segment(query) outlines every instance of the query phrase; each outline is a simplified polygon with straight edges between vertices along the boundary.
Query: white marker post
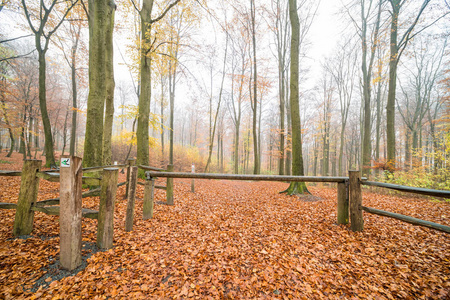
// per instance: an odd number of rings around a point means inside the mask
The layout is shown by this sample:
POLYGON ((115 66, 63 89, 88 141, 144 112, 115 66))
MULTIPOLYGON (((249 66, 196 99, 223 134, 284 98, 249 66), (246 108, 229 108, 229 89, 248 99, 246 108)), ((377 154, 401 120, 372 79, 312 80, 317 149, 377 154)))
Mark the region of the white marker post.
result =
MULTIPOLYGON (((194 193, 195 193, 195 189, 194 180, 192 177, 191 184, 191 192, 194 193)), ((192 165, 192 173, 195 173, 195 166, 193 162, 192 165)))

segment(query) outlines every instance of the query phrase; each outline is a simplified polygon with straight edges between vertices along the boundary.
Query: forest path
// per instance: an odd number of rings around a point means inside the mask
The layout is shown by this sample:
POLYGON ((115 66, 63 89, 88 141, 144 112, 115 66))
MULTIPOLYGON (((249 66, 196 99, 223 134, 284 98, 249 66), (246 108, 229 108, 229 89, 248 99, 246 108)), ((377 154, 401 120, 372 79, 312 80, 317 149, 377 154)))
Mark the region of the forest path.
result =
MULTIPOLYGON (((58 217, 36 212, 34 230, 30 239, 13 239, 14 210, 0 210, 0 298, 93 298, 97 297, 166 299, 179 298, 215 299, 292 298, 319 299, 358 298, 445 298, 450 296, 450 235, 379 216, 365 214, 365 227, 363 232, 356 233, 349 230, 349 226, 336 225, 336 187, 308 186, 317 201, 304 201, 300 198, 278 193, 287 187, 287 183, 208 180, 195 180, 196 192, 190 193, 190 179, 175 180, 174 206, 156 204, 153 219, 142 221, 143 186, 138 186, 135 218, 133 232, 124 232, 125 209, 124 187, 119 187, 116 206, 114 249, 99 252, 95 245, 97 220, 83 219, 83 254, 87 258, 85 267, 77 272, 64 273, 58 269, 59 241, 58 217)), ((410 198, 376 194, 364 189, 362 202, 368 206, 405 214, 450 226, 450 203, 418 198, 410 198)), ((2 202, 16 202, 20 178, 0 177, 2 202)), ((40 200, 57 195, 58 184, 41 182, 40 200)), ((83 207, 98 208, 98 198, 84 198, 83 207)), ((155 202, 165 202, 165 191, 155 190, 155 202)))

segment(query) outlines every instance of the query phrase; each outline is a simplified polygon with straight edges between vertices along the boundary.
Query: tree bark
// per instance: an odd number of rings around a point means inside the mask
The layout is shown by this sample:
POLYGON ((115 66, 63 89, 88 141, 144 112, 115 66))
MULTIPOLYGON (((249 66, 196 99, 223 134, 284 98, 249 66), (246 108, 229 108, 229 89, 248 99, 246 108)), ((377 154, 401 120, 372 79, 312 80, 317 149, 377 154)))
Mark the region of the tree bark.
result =
POLYGON ((106 91, 104 84, 106 79, 106 62, 105 58, 106 44, 106 38, 107 14, 104 12, 108 10, 108 0, 89 0, 89 6, 91 9, 89 15, 89 92, 87 104, 86 130, 83 165, 86 167, 101 166, 103 161, 102 156, 103 150, 102 146, 103 140, 103 124, 104 110, 106 91))
POLYGON ((149 120, 151 96, 151 56, 150 58, 151 50, 151 16, 153 5, 153 0, 144 0, 142 6, 140 13, 141 23, 141 38, 140 61, 140 83, 141 89, 139 97, 138 112, 136 137, 137 139, 137 165, 149 165, 149 120))
MULTIPOLYGON (((301 128, 299 104, 299 45, 300 27, 297 9, 297 0, 289 0, 289 13, 291 24, 291 53, 290 76, 290 96, 289 98, 290 102, 292 125, 292 175, 303 176, 304 172, 302 149, 301 128)), ((304 182, 292 182, 286 191, 289 195, 298 194, 309 193, 304 182)))
POLYGON ((260 161, 258 137, 257 127, 258 111, 257 88, 257 70, 256 47, 256 37, 255 4, 255 0, 250 0, 251 12, 251 32, 253 48, 253 98, 251 101, 251 107, 253 112, 252 125, 253 139, 254 149, 254 167, 253 174, 260 174, 260 161))
POLYGON ((113 124, 114 114, 114 94, 115 86, 114 75, 113 52, 113 34, 114 28, 115 6, 114 2, 112 0, 108 6, 105 29, 105 79, 105 117, 103 129, 103 142, 102 165, 112 165, 112 144, 111 144, 113 124))

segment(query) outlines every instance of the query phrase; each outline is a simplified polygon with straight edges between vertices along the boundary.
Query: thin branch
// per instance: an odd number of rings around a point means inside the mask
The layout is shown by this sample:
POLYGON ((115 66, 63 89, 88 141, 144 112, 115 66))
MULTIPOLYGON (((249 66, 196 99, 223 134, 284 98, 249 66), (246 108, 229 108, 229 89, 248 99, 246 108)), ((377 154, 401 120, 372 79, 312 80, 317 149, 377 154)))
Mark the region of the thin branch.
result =
POLYGON ((169 5, 163 12, 160 16, 155 19, 151 20, 150 19, 150 24, 152 24, 159 21, 160 20, 166 15, 171 8, 178 4, 181 0, 176 0, 176 1, 169 5))
POLYGON ((10 39, 0 41, 0 43, 5 43, 9 42, 23 38, 33 36, 33 34, 29 34, 29 35, 22 36, 10 39))
POLYGON ((136 11, 140 13, 141 12, 135 3, 135 2, 136 1, 132 0, 131 1, 136 11))
POLYGON ((16 56, 5 58, 0 59, 0 62, 11 60, 24 57, 29 55, 33 53, 33 52, 37 50, 35 49, 32 50, 32 51, 26 54, 16 56))

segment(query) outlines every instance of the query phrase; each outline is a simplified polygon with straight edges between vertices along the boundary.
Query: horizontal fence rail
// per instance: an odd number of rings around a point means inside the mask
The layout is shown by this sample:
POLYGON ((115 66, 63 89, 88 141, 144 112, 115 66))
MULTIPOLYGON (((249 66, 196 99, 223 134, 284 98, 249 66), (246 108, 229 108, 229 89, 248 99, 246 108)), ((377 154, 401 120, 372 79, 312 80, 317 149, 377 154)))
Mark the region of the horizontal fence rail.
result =
POLYGON ((321 177, 299 176, 290 176, 268 175, 249 175, 227 174, 196 173, 176 172, 147 172, 152 177, 180 178, 208 179, 238 180, 257 181, 279 181, 302 182, 327 182, 342 183, 347 181, 349 177, 321 177))
POLYGON ((363 181, 361 182, 363 185, 381 187, 400 191, 412 193, 425 195, 446 198, 450 198, 450 191, 447 191, 430 189, 414 187, 405 186, 387 183, 376 182, 370 181, 363 181))
POLYGON ((160 168, 155 167, 140 165, 139 164, 138 168, 148 171, 159 171, 164 172, 168 170, 160 168))
POLYGON ((96 167, 90 167, 84 168, 82 169, 83 173, 97 172, 101 172, 102 171, 106 168, 119 168, 119 169, 128 167, 128 164, 122 164, 120 165, 112 165, 96 167))
POLYGON ((396 213, 386 211, 378 209, 362 206, 361 209, 369 213, 379 215, 396 219, 415 225, 418 225, 431 228, 434 229, 448 233, 450 233, 450 226, 447 226, 440 224, 428 221, 423 220, 416 218, 396 213))
POLYGON ((15 171, 1 170, 0 172, 0 176, 21 176, 22 174, 22 172, 20 171, 15 171))

